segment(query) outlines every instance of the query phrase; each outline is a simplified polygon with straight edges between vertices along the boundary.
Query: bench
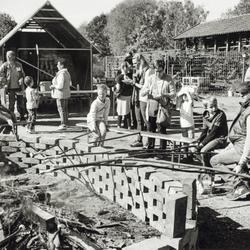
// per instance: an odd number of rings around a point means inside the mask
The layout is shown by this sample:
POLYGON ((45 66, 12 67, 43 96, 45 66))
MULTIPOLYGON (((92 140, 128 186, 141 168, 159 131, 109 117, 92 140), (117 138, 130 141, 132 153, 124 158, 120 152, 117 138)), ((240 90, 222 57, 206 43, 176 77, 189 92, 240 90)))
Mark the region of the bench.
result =
MULTIPOLYGON (((186 137, 183 137, 180 133, 176 134, 166 134, 154 133, 145 131, 133 130, 124 129, 124 128, 111 127, 110 126, 109 131, 119 133, 130 135, 131 133, 131 135, 136 133, 141 134, 142 137, 149 137, 157 139, 161 139, 166 140, 168 145, 171 145, 172 149, 177 152, 180 152, 180 148, 181 148, 184 146, 189 146, 189 145, 194 143, 195 141, 195 139, 191 139, 186 137)), ((77 123, 76 126, 79 126, 84 128, 88 128, 87 124, 85 123, 77 123)), ((181 154, 178 154, 178 162, 180 162, 181 154)), ((172 154, 171 159, 173 162, 174 160, 174 154, 172 154)), ((89 140, 88 138, 88 142, 89 144, 89 140)))

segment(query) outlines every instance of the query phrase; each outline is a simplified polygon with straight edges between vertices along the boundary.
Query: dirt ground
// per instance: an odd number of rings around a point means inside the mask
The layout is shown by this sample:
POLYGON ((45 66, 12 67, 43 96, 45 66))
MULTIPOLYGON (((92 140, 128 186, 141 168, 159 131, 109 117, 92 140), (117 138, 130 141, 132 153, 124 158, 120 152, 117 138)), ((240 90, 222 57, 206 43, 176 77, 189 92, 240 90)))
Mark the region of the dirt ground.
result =
MULTIPOLYGON (((122 221, 127 225, 121 230, 115 228, 109 229, 111 242, 104 242, 108 239, 100 237, 97 242, 102 246, 121 244, 129 244, 158 234, 158 232, 150 227, 148 227, 134 216, 118 206, 118 205, 110 202, 100 197, 96 196, 83 186, 75 181, 62 180, 59 184, 49 190, 52 195, 52 204, 59 208, 65 207, 69 211, 76 211, 81 212, 87 216, 92 224, 109 223, 116 221, 122 221)), ((199 214, 198 218, 199 224, 199 245, 200 249, 208 249, 215 250, 219 249, 236 250, 241 250, 250 249, 250 208, 250 201, 246 200, 233 202, 227 200, 225 195, 204 195, 198 197, 199 209, 199 214)), ((239 104, 240 99, 236 97, 218 97, 219 105, 226 113, 230 123, 239 110, 239 104)), ((43 115, 42 119, 38 117, 38 124, 36 128, 39 134, 45 134, 45 136, 55 136, 54 130, 58 124, 58 118, 45 118, 43 115)), ((53 182, 54 178, 46 176, 42 178, 33 174, 32 169, 23 175, 30 178, 30 184, 44 184, 53 182)), ((107 143, 107 148, 116 148, 118 144, 120 148, 126 148, 135 138, 127 137, 113 143, 111 142, 107 143)), ((78 134, 76 133, 61 133, 55 135, 65 139, 78 134)), ((202 104, 195 102, 195 112, 202 112, 202 104)), ((71 118, 72 125, 85 119, 83 117, 71 118)), ((19 133, 26 133, 24 128, 20 128, 19 133)))

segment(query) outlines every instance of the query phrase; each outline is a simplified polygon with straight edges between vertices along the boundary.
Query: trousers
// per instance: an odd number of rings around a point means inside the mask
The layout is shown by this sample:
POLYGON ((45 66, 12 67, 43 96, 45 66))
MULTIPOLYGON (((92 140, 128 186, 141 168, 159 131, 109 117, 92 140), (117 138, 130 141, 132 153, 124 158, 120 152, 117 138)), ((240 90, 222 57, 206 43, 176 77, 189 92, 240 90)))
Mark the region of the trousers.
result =
POLYGON ((57 107, 59 114, 61 122, 61 125, 67 125, 68 121, 68 99, 56 99, 57 107))

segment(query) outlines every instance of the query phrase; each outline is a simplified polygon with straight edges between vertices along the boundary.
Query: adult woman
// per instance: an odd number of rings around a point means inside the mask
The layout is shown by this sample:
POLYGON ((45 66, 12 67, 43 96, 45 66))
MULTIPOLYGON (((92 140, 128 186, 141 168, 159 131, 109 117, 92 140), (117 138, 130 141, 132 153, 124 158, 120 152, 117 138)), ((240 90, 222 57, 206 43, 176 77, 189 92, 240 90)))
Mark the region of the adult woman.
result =
POLYGON ((52 93, 52 98, 55 98, 56 100, 58 110, 61 122, 61 123, 57 130, 62 130, 67 128, 68 118, 68 100, 70 96, 71 77, 66 67, 66 60, 63 58, 59 58, 57 61, 57 65, 58 71, 55 77, 53 78, 51 87, 52 93))
POLYGON ((128 62, 126 62, 126 61, 122 63, 121 68, 121 74, 117 76, 116 81, 117 82, 116 87, 117 103, 118 123, 118 127, 121 127, 122 121, 123 118, 124 120, 124 128, 131 128, 130 110, 131 106, 131 97, 133 89, 132 84, 133 84, 132 77, 132 72, 128 62))
MULTIPOLYGON (((141 96, 148 96, 147 106, 148 128, 148 132, 155 132, 157 127, 157 117, 159 110, 164 108, 168 115, 168 121, 170 124, 171 112, 171 100, 175 97, 176 93, 176 89, 173 81, 171 77, 164 72, 164 62, 161 60, 154 61, 155 73, 148 78, 143 87, 141 91, 141 96)), ((155 138, 148 138, 148 142, 147 149, 153 149, 155 145, 155 138)), ((163 134, 166 134, 166 125, 159 123, 158 131, 163 134)), ((160 140, 160 148, 165 150, 166 146, 166 140, 160 140)))
MULTIPOLYGON (((145 82, 148 78, 150 75, 154 73, 153 69, 150 68, 147 62, 142 54, 136 53, 133 58, 133 62, 136 66, 136 73, 134 90, 133 95, 133 100, 135 107, 135 112, 137 123, 137 130, 143 131, 147 129, 146 109, 147 103, 147 96, 141 96, 141 90, 145 82)), ((143 146, 142 137, 139 133, 137 140, 133 142, 130 146, 133 147, 139 147, 143 146)))

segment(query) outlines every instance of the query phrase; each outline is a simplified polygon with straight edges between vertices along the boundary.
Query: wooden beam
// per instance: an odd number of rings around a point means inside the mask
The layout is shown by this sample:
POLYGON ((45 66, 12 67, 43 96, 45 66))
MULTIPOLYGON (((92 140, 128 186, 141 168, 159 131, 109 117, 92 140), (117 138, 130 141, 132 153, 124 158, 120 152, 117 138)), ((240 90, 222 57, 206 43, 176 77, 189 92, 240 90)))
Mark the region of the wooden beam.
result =
MULTIPOLYGON (((42 50, 57 50, 61 51, 59 50, 66 51, 64 50, 75 51, 88 51, 91 49, 77 48, 39 48, 40 52, 42 50)), ((18 52, 20 50, 36 50, 36 48, 18 48, 18 52)))
POLYGON ((61 21, 65 19, 61 17, 34 17, 31 19, 35 20, 44 21, 61 21))
POLYGON ((41 8, 41 11, 54 12, 56 12, 56 10, 54 9, 43 8, 42 10, 41 8))

